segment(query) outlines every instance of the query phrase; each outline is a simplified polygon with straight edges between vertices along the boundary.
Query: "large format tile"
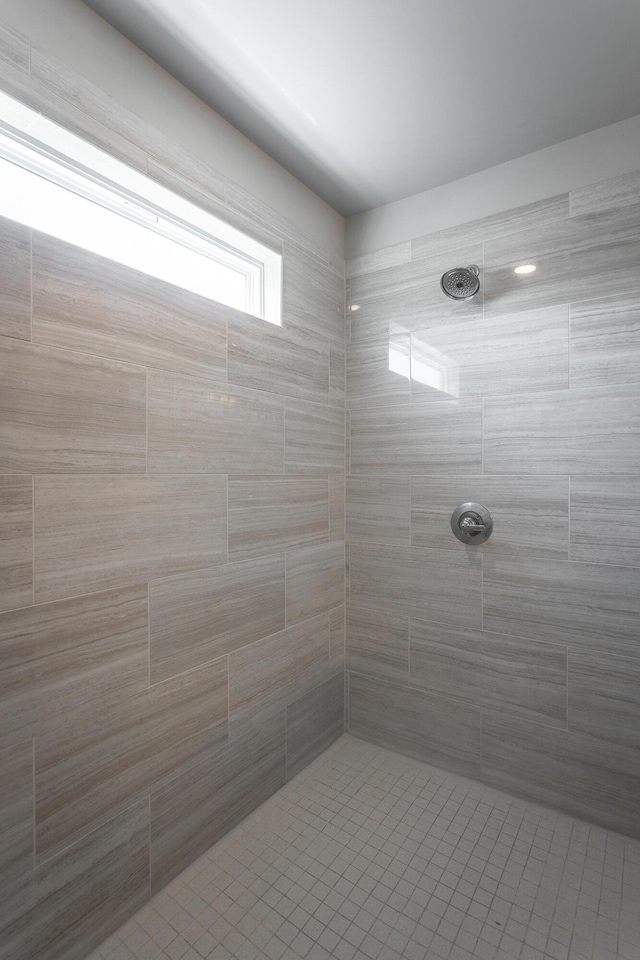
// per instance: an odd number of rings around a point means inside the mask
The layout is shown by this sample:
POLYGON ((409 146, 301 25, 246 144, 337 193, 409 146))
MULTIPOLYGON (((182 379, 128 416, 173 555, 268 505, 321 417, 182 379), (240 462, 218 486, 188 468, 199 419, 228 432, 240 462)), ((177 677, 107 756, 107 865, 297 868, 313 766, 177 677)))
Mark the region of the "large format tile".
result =
POLYGON ((494 527, 491 537, 481 548, 483 554, 492 555, 507 552, 565 560, 568 556, 569 492, 569 477, 505 477, 471 476, 463 479, 452 476, 447 478, 433 477, 411 477, 411 546, 458 551, 465 548, 454 537, 450 523, 451 515, 457 506, 466 502, 475 502, 484 505, 492 515, 494 527))
POLYGON ((28 228, 0 217, 0 335, 25 340, 31 340, 31 232, 28 228))
POLYGON ((150 366, 193 376, 204 376, 214 379, 226 378, 226 309, 206 299, 52 238, 35 234, 33 244, 33 340, 59 347, 150 366))
POLYGON ((346 386, 346 347, 343 336, 342 340, 331 339, 330 344, 329 383, 329 403, 336 406, 341 406, 345 404, 346 386))
POLYGON ((229 479, 228 498, 228 521, 229 559, 240 560, 281 553, 300 546, 326 542, 329 537, 329 505, 327 480, 291 477, 233 477, 229 479))
POLYGON ((623 208, 635 203, 640 203, 640 170, 631 173, 571 190, 571 216, 577 216, 614 208, 623 208))
POLYGON ((172 578, 154 581, 150 585, 150 676, 152 684, 225 655, 238 648, 284 629, 285 623, 285 582, 284 557, 275 557, 230 564, 172 578))
POLYGON ((146 468, 146 373, 141 367, 35 345, 4 337, 0 345, 0 404, 3 414, 0 424, 0 471, 7 473, 144 473, 146 468))
POLYGON ((219 473, 276 474, 283 472, 284 442, 284 400, 277 396, 233 386, 222 388, 207 380, 182 377, 150 370, 148 406, 148 473, 219 473))
POLYGON ((222 477, 63 477, 36 477, 35 564, 36 598, 39 602, 194 570, 226 561, 226 479, 222 477))
POLYGON ((339 473, 344 469, 345 447, 345 421, 343 408, 323 405, 299 400, 287 399, 285 418, 285 471, 290 474, 303 474, 321 476, 327 473, 339 473))
POLYGON ((607 741, 569 731, 557 730, 509 716, 501 716, 485 713, 482 722, 482 777, 486 782, 519 795, 548 804, 609 828, 633 836, 640 837, 637 799, 640 792, 640 777, 637 751, 616 746, 607 741))
POLYGON ((0 610, 16 608, 26 606, 33 602, 33 550, 32 477, 0 476, 0 542, 2 546, 2 555, 0 559, 0 610))
POLYGON ((286 328, 290 323, 314 332, 326 334, 339 340, 344 336, 344 277, 339 275, 329 268, 326 252, 323 259, 306 251, 299 244, 286 242, 284 248, 283 324, 286 328))
POLYGON ((346 278, 350 279, 359 275, 373 272, 405 263, 411 259, 411 241, 404 241, 397 244, 380 249, 370 253, 358 256, 346 261, 346 278))
POLYGON ((290 625, 310 618, 344 604, 344 575, 345 565, 344 544, 341 540, 329 543, 303 547, 286 552, 286 624, 290 625))
POLYGON ((347 346, 347 405, 352 409, 362 408, 367 409, 372 406, 384 406, 389 402, 397 404, 409 403, 411 398, 411 382, 410 373, 411 343, 409 333, 396 333, 382 339, 355 340, 347 346))
POLYGON ((572 386, 603 386, 640 382, 640 294, 636 293, 627 296, 598 299, 570 304, 570 361, 572 386))
POLYGON ((330 661, 333 666, 340 664, 344 669, 345 653, 345 606, 343 605, 330 611, 330 661))
POLYGON ((467 775, 477 775, 480 768, 480 711, 468 705, 431 696, 393 684, 349 673, 348 729, 350 733, 416 758, 467 775))
POLYGON ((9 886, 34 868, 34 785, 33 780, 34 746, 32 740, 26 740, 0 752, 0 780, 2 787, 0 798, 0 899, 8 892, 9 886))
POLYGON ((366 606, 359 606, 353 603, 347 608, 346 629, 346 670, 368 677, 388 681, 408 689, 409 683, 409 619, 405 614, 371 610, 366 606))
POLYGON ((381 612, 392 612, 417 618, 473 627, 481 626, 481 569, 478 555, 454 554, 442 551, 353 542, 350 546, 350 594, 352 604, 381 612))
POLYGON ((0 25, 0 60, 28 76, 30 65, 30 42, 26 37, 10 28, 5 24, 0 25))
POLYGON ((329 477, 329 539, 333 541, 345 539, 345 496, 346 494, 344 473, 332 474, 329 477))
POLYGON ((236 311, 230 311, 228 343, 228 373, 229 383, 277 394, 323 403, 328 402, 330 352, 328 339, 294 327, 281 327, 243 315, 236 311))
POLYGON ((412 619, 410 623, 410 686, 426 693, 462 700, 482 708, 487 708, 558 727, 565 727, 567 716, 567 652, 564 646, 528 641, 412 619))
POLYGON ((628 521, 636 515, 640 477, 609 475, 601 477, 571 477, 570 556, 572 560, 589 561, 596 563, 623 564, 640 566, 640 544, 631 533, 628 521))
POLYGON ((567 305, 546 307, 542 309, 485 320, 477 319, 443 327, 416 331, 411 333, 411 394, 413 400, 440 400, 460 397, 501 395, 568 388, 568 309, 567 305))
POLYGON ((571 650, 569 655, 568 696, 569 728, 573 731, 586 734, 640 751, 640 699, 637 694, 640 689, 640 647, 637 659, 571 650))
POLYGON ((537 475, 578 474, 640 473, 640 385, 574 389, 487 400, 484 405, 484 471, 490 474, 533 474, 537 475))
POLYGON ((638 591, 638 572, 637 568, 567 561, 552 561, 539 559, 493 558, 484 562, 483 617, 484 629, 498 633, 551 642, 567 643, 587 651, 621 655, 640 656, 640 638, 638 634, 638 619, 640 615, 640 595, 638 591))
POLYGON ((398 476, 416 474, 481 473, 481 448, 482 412, 480 401, 450 401, 442 403, 383 408, 351 412, 351 474, 361 476, 378 474, 398 476))
POLYGON ((329 747, 344 731, 344 674, 340 670, 336 675, 313 689, 286 707, 286 733, 287 779, 293 777, 329 747))
POLYGON ((34 873, 14 885, 4 904, 0 919, 0 959, 8 960, 82 960, 144 904, 149 896, 149 800, 145 796, 83 839, 36 869, 34 873))
POLYGON ((349 540, 367 540, 376 542, 409 545, 411 512, 410 485, 410 478, 390 479, 348 477, 346 487, 346 522, 347 536, 349 540))
POLYGON ((484 252, 485 261, 483 276, 485 318, 515 311, 617 294, 626 294, 640 290, 640 202, 626 207, 577 216, 546 225, 525 230, 485 243, 484 252), (530 262, 537 266, 536 272, 525 276, 513 274, 516 265, 530 262))

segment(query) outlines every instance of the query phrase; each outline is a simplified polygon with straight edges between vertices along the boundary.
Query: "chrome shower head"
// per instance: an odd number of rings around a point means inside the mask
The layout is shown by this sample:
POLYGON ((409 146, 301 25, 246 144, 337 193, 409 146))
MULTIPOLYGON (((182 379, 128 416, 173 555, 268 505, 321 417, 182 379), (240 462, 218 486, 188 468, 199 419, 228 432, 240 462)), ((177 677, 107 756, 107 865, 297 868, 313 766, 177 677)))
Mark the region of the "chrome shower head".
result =
POLYGON ((480 289, 479 272, 479 268, 474 263, 466 267, 457 267, 445 272, 440 281, 441 288, 444 294, 450 298, 456 300, 466 300, 470 299, 476 295, 480 289))

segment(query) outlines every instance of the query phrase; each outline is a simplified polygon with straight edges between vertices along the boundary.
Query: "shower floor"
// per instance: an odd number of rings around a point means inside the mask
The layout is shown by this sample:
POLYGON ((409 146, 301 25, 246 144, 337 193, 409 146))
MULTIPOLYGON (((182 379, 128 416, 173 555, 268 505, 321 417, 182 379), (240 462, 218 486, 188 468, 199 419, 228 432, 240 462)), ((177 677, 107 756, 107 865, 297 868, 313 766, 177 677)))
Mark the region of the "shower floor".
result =
POLYGON ((640 843, 346 735, 172 882, 92 955, 90 960, 264 960, 401 960, 477 960, 640 960, 640 843))

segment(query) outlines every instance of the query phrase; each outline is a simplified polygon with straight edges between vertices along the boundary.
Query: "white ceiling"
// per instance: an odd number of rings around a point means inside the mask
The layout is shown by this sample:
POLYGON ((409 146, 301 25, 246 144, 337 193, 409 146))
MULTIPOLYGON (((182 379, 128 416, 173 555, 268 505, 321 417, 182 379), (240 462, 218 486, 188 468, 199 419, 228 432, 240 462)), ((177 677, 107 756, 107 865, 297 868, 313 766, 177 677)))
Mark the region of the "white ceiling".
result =
POLYGON ((640 113, 640 0, 397 0, 114 0, 84 0, 93 9, 341 213, 348 215, 417 193, 640 113))

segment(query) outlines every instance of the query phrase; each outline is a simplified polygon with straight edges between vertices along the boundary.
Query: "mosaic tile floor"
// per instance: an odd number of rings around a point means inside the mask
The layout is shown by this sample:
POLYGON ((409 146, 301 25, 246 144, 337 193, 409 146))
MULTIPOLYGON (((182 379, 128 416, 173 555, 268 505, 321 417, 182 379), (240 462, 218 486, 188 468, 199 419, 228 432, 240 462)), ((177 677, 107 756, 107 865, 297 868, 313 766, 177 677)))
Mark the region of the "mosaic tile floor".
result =
POLYGON ((640 960, 640 843, 350 737, 345 736, 177 878, 91 956, 93 960, 340 960, 640 960))

